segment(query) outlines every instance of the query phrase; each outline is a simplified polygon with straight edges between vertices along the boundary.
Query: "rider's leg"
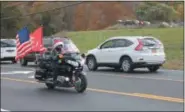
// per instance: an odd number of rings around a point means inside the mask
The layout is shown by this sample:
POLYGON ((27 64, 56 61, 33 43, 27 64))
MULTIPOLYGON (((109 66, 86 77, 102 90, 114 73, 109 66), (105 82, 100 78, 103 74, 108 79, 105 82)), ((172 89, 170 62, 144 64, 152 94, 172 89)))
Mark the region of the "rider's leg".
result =
POLYGON ((59 72, 57 65, 56 64, 52 67, 54 67, 53 76, 53 81, 56 82, 57 80, 57 79, 59 72))

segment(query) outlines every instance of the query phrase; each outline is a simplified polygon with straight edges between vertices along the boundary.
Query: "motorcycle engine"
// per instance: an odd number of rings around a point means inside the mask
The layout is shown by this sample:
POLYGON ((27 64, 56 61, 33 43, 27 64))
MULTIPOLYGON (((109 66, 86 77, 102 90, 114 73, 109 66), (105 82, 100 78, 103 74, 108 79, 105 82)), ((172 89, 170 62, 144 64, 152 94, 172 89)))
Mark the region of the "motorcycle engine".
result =
POLYGON ((69 81, 69 78, 67 77, 62 76, 58 76, 57 79, 59 81, 63 83, 63 82, 68 81, 69 81))
POLYGON ((65 81, 65 77, 63 76, 58 76, 57 79, 58 81, 63 82, 65 81))

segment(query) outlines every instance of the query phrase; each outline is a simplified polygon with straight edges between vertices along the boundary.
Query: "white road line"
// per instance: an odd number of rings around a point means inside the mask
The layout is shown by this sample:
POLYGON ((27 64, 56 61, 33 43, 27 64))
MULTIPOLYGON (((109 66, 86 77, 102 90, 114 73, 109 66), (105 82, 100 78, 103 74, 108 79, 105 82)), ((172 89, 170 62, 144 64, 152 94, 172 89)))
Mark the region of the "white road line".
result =
POLYGON ((33 79, 34 77, 34 75, 27 77, 33 79))
POLYGON ((23 69, 32 70, 36 70, 33 68, 28 68, 20 67, 10 66, 6 65, 8 66, 1 66, 1 69, 5 68, 18 69, 23 69))
POLYGON ((1 74, 27 74, 35 72, 33 71, 12 71, 8 72, 1 72, 1 74))
POLYGON ((7 110, 1 108, 1 111, 9 111, 9 112, 11 111, 7 110))

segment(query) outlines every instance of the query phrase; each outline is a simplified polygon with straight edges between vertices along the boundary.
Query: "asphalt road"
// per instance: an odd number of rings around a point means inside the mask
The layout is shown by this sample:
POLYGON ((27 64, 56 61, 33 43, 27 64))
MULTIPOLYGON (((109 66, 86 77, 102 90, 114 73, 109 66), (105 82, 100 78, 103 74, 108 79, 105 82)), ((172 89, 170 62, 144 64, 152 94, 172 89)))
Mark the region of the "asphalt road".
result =
POLYGON ((184 100, 183 87, 184 79, 183 75, 183 71, 164 70, 160 70, 156 73, 150 73, 146 70, 138 70, 133 73, 128 74, 115 71, 111 69, 105 68, 94 72, 90 72, 85 68, 87 74, 88 82, 88 88, 86 92, 82 94, 78 93, 73 89, 58 88, 54 90, 48 90, 44 84, 40 84, 36 82, 33 78, 34 69, 34 65, 30 65, 30 63, 28 67, 22 67, 18 64, 14 64, 3 63, 1 66, 1 108, 12 111, 72 111, 183 111, 183 104, 184 100))

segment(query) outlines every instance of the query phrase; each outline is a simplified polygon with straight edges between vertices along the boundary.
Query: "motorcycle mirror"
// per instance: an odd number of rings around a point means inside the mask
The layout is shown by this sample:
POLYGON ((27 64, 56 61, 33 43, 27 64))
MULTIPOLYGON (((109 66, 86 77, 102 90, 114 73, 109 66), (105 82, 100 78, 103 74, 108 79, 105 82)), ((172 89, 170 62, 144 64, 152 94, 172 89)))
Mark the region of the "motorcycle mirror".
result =
POLYGON ((84 53, 82 53, 81 56, 83 58, 85 58, 86 57, 84 53))

